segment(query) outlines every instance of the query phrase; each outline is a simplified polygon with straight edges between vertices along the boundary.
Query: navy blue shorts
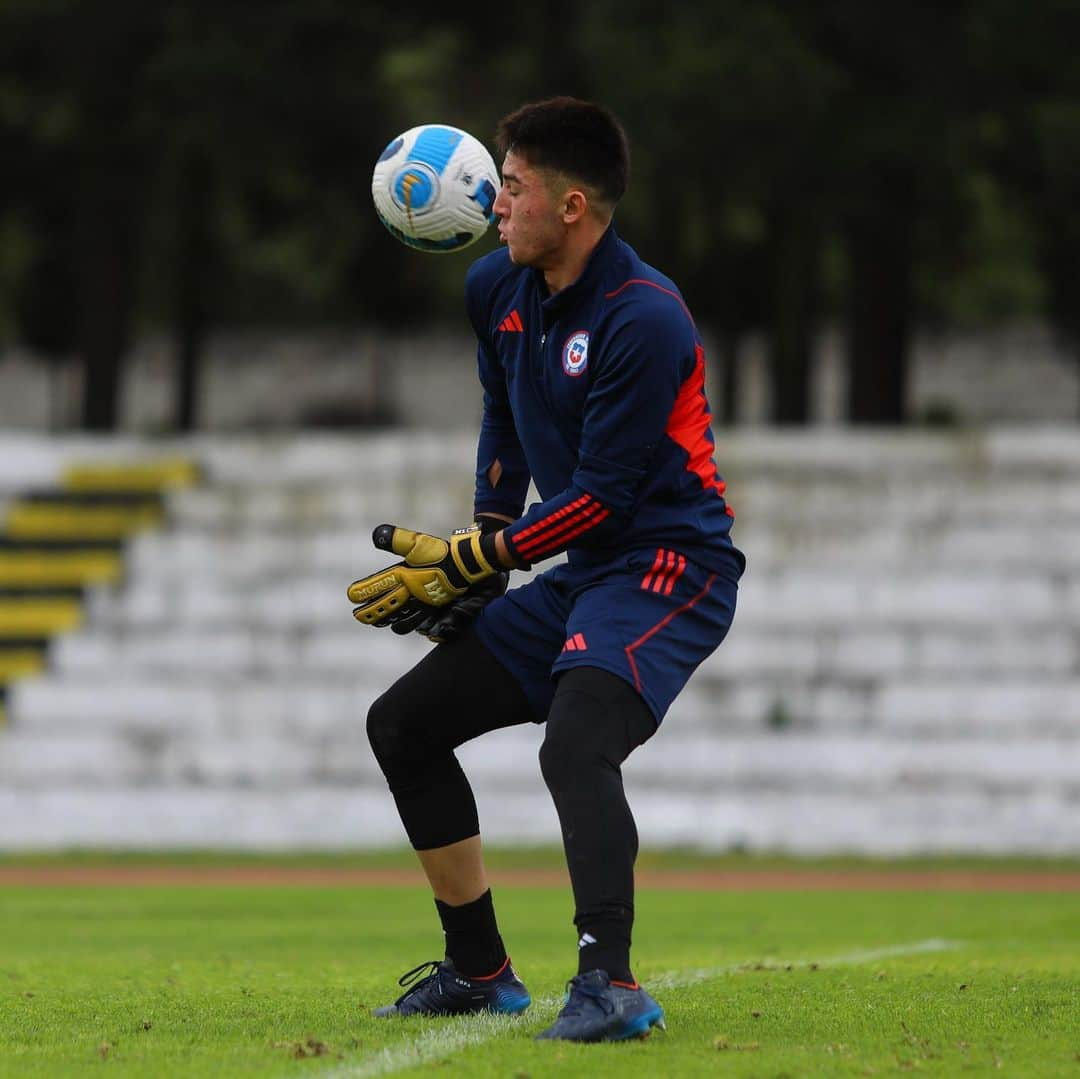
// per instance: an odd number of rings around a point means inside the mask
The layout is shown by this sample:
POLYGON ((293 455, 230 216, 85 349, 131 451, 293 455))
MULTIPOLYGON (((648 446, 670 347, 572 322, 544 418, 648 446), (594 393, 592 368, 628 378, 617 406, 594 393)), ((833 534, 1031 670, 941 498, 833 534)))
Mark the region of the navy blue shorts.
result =
POLYGON ((559 564, 485 607, 475 625, 480 640, 518 681, 527 694, 538 722, 545 721, 554 695, 554 679, 558 672, 577 666, 592 666, 611 672, 633 685, 659 722, 698 665, 720 645, 731 624, 736 606, 738 570, 733 566, 729 573, 706 570, 670 549, 632 551, 614 560, 591 566, 559 564))

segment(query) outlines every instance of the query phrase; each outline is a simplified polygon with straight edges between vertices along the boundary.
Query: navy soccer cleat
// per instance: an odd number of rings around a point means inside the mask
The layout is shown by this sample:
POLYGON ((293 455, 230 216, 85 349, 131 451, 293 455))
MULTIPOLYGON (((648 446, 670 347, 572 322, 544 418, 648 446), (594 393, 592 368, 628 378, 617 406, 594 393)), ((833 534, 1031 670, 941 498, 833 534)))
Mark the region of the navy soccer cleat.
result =
POLYGON ((539 1035, 537 1039, 554 1039, 585 1042, 615 1041, 647 1037, 654 1026, 665 1030, 662 1008, 643 988, 611 981, 606 971, 595 970, 575 976, 569 981, 566 1002, 553 1025, 539 1035))
POLYGON ((530 994, 515 972, 508 958, 495 974, 480 978, 464 976, 455 969, 449 959, 424 963, 402 975, 398 984, 409 988, 392 1004, 376 1009, 373 1014, 379 1017, 426 1015, 454 1015, 481 1012, 515 1015, 524 1011, 531 1003, 530 994))

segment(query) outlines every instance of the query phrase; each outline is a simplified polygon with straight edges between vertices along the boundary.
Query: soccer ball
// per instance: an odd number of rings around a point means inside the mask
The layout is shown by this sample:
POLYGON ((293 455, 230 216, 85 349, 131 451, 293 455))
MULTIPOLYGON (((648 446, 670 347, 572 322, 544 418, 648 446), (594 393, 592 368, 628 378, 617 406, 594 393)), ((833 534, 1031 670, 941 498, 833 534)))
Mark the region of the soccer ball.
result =
POLYGON ((425 124, 410 129, 391 141, 376 161, 372 181, 372 193, 376 212, 383 225, 402 243, 419 250, 438 253, 460 250, 476 242, 496 219, 492 209, 499 187, 498 173, 490 155, 480 141, 466 132, 448 125, 425 124))

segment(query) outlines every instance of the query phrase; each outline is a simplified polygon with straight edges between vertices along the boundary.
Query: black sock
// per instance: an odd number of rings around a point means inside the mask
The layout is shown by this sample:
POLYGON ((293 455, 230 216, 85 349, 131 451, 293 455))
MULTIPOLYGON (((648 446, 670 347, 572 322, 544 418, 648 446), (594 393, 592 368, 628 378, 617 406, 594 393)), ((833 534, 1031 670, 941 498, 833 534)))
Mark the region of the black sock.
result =
POLYGON ((474 901, 458 906, 452 906, 436 899, 435 904, 444 930, 447 956, 458 972, 468 977, 484 977, 496 973, 506 961, 506 953, 497 925, 490 889, 474 901))
POLYGON ((614 917, 583 920, 578 922, 579 940, 579 955, 578 974, 599 969, 607 972, 611 980, 629 984, 636 984, 630 966, 632 912, 628 912, 625 918, 614 917))

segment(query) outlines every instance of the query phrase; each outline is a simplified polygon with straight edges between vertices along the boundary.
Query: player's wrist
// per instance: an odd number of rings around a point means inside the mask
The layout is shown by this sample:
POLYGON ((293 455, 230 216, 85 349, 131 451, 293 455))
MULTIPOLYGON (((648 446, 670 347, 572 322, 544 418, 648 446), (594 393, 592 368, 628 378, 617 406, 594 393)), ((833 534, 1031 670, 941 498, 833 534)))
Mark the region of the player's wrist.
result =
POLYGON ((482 536, 480 540, 482 551, 491 563, 504 570, 529 568, 529 563, 519 558, 508 542, 504 528, 499 531, 482 536))
POLYGON ((489 531, 482 534, 479 541, 482 555, 489 564, 500 569, 508 568, 502 558, 499 551, 498 538, 501 533, 501 529, 497 531, 489 531))

